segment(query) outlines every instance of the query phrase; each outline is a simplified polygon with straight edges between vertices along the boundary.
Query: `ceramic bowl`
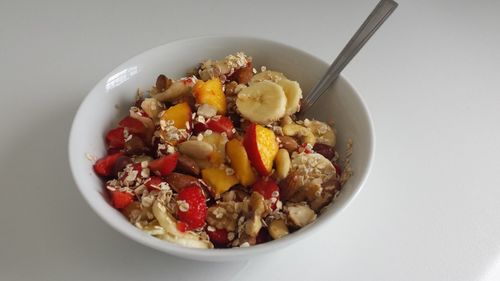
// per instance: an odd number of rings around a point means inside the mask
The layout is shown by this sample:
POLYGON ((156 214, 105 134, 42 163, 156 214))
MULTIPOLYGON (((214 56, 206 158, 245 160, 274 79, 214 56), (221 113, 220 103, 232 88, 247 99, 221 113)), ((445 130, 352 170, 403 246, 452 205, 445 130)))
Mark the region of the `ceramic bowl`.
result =
POLYGON ((284 238, 255 246, 244 248, 218 249, 198 249, 186 248, 148 235, 135 227, 118 211, 111 206, 104 190, 102 180, 95 175, 92 168, 93 163, 86 158, 87 153, 101 158, 105 153, 105 144, 102 136, 118 122, 120 117, 124 116, 133 102, 137 88, 149 89, 160 72, 174 78, 181 77, 203 60, 210 58, 222 58, 228 54, 243 51, 254 58, 254 65, 258 70, 262 66, 285 73, 287 77, 300 83, 304 93, 308 92, 328 67, 328 63, 308 53, 285 44, 262 39, 242 37, 203 37, 172 42, 144 52, 128 60, 107 74, 90 92, 79 107, 72 125, 69 141, 69 160, 74 179, 81 193, 89 205, 104 221, 129 238, 152 248, 174 255, 190 259, 210 261, 230 261, 249 258, 278 250, 308 236, 312 236, 332 222, 362 188, 369 172, 374 153, 374 135, 372 123, 367 109, 361 97, 344 77, 340 77, 336 83, 315 105, 308 113, 308 117, 326 121, 334 121, 337 132, 337 146, 339 153, 343 151, 349 138, 353 140, 353 151, 351 163, 354 174, 344 187, 340 195, 331 206, 322 213, 315 222, 284 238))

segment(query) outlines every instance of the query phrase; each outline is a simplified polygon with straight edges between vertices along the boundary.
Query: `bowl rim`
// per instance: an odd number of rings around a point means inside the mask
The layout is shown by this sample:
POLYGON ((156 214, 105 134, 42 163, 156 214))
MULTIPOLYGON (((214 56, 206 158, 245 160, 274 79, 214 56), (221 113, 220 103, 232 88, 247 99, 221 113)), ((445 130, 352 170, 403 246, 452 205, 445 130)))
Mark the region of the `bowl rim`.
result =
POLYGON ((109 76, 125 66, 132 60, 136 59, 143 55, 171 45, 182 44, 203 40, 211 40, 215 39, 222 40, 228 39, 235 40, 248 40, 274 45, 292 50, 310 58, 320 64, 328 66, 327 62, 308 52, 285 43, 264 38, 250 36, 212 35, 180 38, 135 54, 115 67, 96 83, 92 89, 87 93, 80 104, 72 121, 69 137, 68 150, 70 168, 75 183, 87 203, 99 217, 117 231, 130 239, 159 251, 187 258, 199 258, 205 260, 210 257, 225 258, 250 257, 276 249, 281 249, 306 237, 316 229, 324 225, 344 210, 358 195, 364 186, 371 171, 375 155, 375 137, 373 120, 364 100, 360 94, 344 76, 340 75, 339 79, 355 93, 368 122, 368 130, 367 135, 370 139, 368 159, 366 165, 366 172, 362 174, 358 185, 354 186, 355 190, 350 197, 334 212, 328 215, 329 219, 319 220, 285 237, 250 247, 219 249, 203 249, 189 248, 155 238, 129 224, 135 231, 124 229, 120 223, 114 219, 111 212, 102 212, 79 179, 81 172, 76 171, 76 155, 72 152, 77 134, 74 124, 82 117, 82 109, 90 100, 94 93, 98 92, 98 88, 105 83, 109 76))

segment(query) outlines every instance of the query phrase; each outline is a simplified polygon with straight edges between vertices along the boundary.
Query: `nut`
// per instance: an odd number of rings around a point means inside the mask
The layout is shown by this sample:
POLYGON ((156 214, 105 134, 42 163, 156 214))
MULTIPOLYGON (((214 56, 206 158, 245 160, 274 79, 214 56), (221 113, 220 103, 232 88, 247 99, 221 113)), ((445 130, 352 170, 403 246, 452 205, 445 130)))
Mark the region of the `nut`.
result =
POLYGON ((275 159, 276 169, 276 174, 277 172, 278 179, 282 179, 286 178, 290 170, 291 164, 291 162, 289 154, 287 150, 282 148, 283 149, 279 149, 275 159))
POLYGON ((284 148, 290 153, 297 150, 299 146, 296 140, 293 138, 289 136, 277 136, 282 147, 284 148))
POLYGON ((111 175, 115 178, 117 177, 119 172, 123 171, 127 165, 132 163, 132 161, 129 157, 125 156, 119 156, 113 165, 111 175))
POLYGON ((131 135, 130 139, 129 139, 125 142, 124 149, 125 154, 131 156, 141 154, 146 151, 147 151, 147 147, 145 146, 144 142, 141 138, 134 135, 131 135))
POLYGON ((262 227, 261 219, 266 211, 266 205, 264 197, 260 194, 256 192, 252 192, 252 193, 248 201, 247 210, 247 214, 246 215, 247 219, 244 224, 245 233, 250 237, 256 237, 262 227))
POLYGON ((334 147, 336 143, 336 137, 334 132, 332 128, 327 124, 323 122, 315 120, 310 120, 306 119, 305 121, 304 119, 304 125, 313 133, 316 138, 316 142, 324 144, 334 147))
POLYGON ((236 79, 239 84, 246 84, 250 81, 253 76, 253 65, 251 61, 249 62, 248 62, 246 66, 237 70, 234 74, 234 75, 236 79))
POLYGON ((151 156, 142 154, 143 155, 134 156, 133 158, 133 162, 136 163, 140 163, 146 161, 146 162, 150 162, 154 160, 151 156))
POLYGON ((322 187, 319 185, 309 184, 302 187, 294 194, 288 200, 291 202, 298 202, 305 201, 310 202, 321 196, 322 191, 322 187))
POLYGON ((239 204, 234 202, 218 202, 217 204, 209 208, 207 212, 207 223, 212 226, 219 229, 225 229, 228 231, 235 231, 237 227, 237 222, 239 215, 239 204))
POLYGON ((303 143, 307 143, 313 145, 316 143, 316 138, 314 134, 313 134, 311 130, 303 126, 299 125, 295 123, 291 123, 293 124, 288 124, 284 126, 283 127, 283 133, 287 136, 295 136, 300 138, 303 143))
POLYGON ((261 216, 265 213, 266 209, 265 199, 264 198, 260 193, 256 192, 252 192, 248 202, 248 211, 249 217, 251 217, 255 215, 260 217, 261 216))
POLYGON ((143 100, 140 106, 148 115, 150 117, 154 120, 157 120, 160 113, 161 112, 165 109, 165 106, 160 102, 156 99, 152 98, 147 98, 143 100))
POLYGON ((262 223, 260 217, 258 216, 254 216, 245 222, 245 232, 248 236, 252 237, 256 237, 262 227, 262 223))
POLYGON ((285 223, 284 220, 280 219, 272 221, 269 225, 268 228, 269 233, 274 240, 279 239, 283 237, 284 236, 289 234, 289 232, 288 228, 285 223))
POLYGON ((303 184, 303 181, 296 172, 293 172, 288 174, 288 175, 284 180, 279 183, 280 189, 280 195, 281 199, 286 200, 288 200, 293 197, 294 194, 299 191, 303 184))
POLYGON ((192 185, 200 185, 198 179, 194 177, 187 175, 179 173, 174 172, 165 176, 164 177, 165 181, 169 184, 171 188, 177 192, 178 192, 184 188, 184 187, 192 185))
POLYGON ((334 177, 333 178, 322 184, 322 191, 319 197, 316 197, 314 200, 310 201, 310 205, 313 210, 317 212, 330 203, 334 197, 340 190, 340 184, 339 180, 334 177))
POLYGON ((190 81, 184 80, 181 79, 174 82, 168 87, 165 91, 157 93, 151 92, 153 98, 157 99, 161 102, 172 101, 189 94, 191 93, 191 89, 194 84, 194 81, 190 81))
POLYGON ((300 203, 288 203, 285 207, 288 214, 288 222, 293 226, 301 228, 315 220, 317 216, 313 210, 304 202, 300 203))
POLYGON ((226 96, 230 96, 234 94, 235 94, 235 90, 238 84, 237 82, 233 81, 231 81, 231 82, 225 85, 225 94, 226 96))
POLYGON ((178 148, 181 153, 186 155, 192 158, 199 159, 207 159, 209 156, 213 151, 213 146, 205 142, 196 140, 188 140, 178 145, 178 148))
POLYGON ((192 174, 190 175, 198 176, 200 173, 200 168, 196 162, 192 159, 186 155, 181 154, 178 159, 176 169, 187 174, 192 174))
POLYGON ((172 83, 172 80, 168 78, 163 74, 160 74, 157 78, 155 86, 156 86, 156 88, 159 92, 163 92, 167 89, 169 88, 172 83))

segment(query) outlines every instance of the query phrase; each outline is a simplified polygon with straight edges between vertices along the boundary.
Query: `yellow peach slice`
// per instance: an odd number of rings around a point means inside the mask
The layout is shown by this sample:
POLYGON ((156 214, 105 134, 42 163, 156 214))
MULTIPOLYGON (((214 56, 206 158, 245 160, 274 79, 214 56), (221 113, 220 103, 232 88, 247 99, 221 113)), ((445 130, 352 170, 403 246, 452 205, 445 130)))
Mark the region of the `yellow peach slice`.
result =
POLYGON ((202 177, 204 182, 210 187, 210 191, 215 195, 219 195, 228 190, 233 186, 239 183, 238 179, 233 175, 232 175, 225 170, 213 167, 215 168, 207 168, 202 170, 202 177))
POLYGON ((231 165, 235 172, 242 185, 249 186, 253 184, 256 180, 256 176, 252 168, 246 151, 242 143, 238 139, 233 139, 226 144, 226 153, 231 161, 231 165))
POLYGON ((188 103, 184 102, 170 107, 162 114, 161 119, 167 121, 174 121, 173 126, 174 126, 179 129, 187 129, 191 121, 191 113, 192 115, 191 109, 188 103))
POLYGON ((217 109, 217 114, 225 115, 227 106, 226 103, 226 99, 222 87, 222 83, 218 78, 214 78, 206 81, 198 80, 193 88, 193 94, 198 104, 207 104, 212 106, 217 109))

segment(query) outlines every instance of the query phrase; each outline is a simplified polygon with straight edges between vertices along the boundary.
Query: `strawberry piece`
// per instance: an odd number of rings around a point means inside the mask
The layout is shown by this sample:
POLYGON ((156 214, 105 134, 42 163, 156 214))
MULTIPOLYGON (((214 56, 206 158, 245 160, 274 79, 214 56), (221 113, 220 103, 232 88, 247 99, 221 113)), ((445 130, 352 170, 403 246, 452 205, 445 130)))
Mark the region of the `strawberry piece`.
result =
POLYGON ((212 231, 207 230, 206 233, 207 233, 209 237, 211 242, 217 246, 222 247, 224 247, 230 242, 228 238, 228 233, 226 229, 214 229, 216 230, 212 231))
POLYGON ((148 191, 159 190, 159 186, 163 181, 161 177, 155 176, 151 176, 149 180, 145 182, 145 186, 148 191))
POLYGON ((150 162, 149 165, 150 170, 153 171, 162 176, 165 176, 171 173, 175 168, 177 164, 178 157, 179 157, 178 153, 173 153, 175 154, 170 154, 150 162))
POLYGON ((113 206, 118 209, 123 209, 130 205, 133 201, 134 198, 132 194, 125 192, 116 191, 112 191, 111 194, 111 198, 113 206))
POLYGON ((127 116, 119 122, 119 126, 127 129, 129 133, 134 134, 141 134, 145 131, 145 127, 143 123, 140 121, 130 116, 127 116))
POLYGON ((234 127, 231 119, 225 116, 221 116, 220 118, 215 119, 213 118, 208 120, 206 124, 207 128, 215 132, 222 133, 226 133, 228 138, 232 138, 233 134, 234 127))
POLYGON ((112 154, 100 159, 95 163, 93 167, 95 172, 100 176, 107 177, 111 175, 112 170, 115 163, 119 157, 123 156, 123 152, 117 152, 119 153, 112 154))
POLYGON ((177 215, 179 220, 187 224, 189 229, 197 229, 204 226, 207 214, 207 210, 206 199, 200 187, 196 185, 192 185, 184 188, 179 193, 177 197, 177 202, 182 201, 186 202, 185 206, 180 205, 177 210, 177 215))
POLYGON ((181 232, 186 232, 188 229, 188 225, 185 223, 181 221, 178 221, 176 224, 177 229, 181 232))
POLYGON ((124 128, 119 127, 111 130, 107 133, 105 138, 106 140, 107 145, 109 149, 121 149, 125 146, 124 128))
POLYGON ((257 181, 257 182, 253 184, 251 190, 260 194, 267 200, 271 200, 272 198, 276 198, 276 202, 272 202, 271 207, 274 210, 276 207, 276 203, 278 199, 279 201, 279 188, 275 181, 269 178, 267 179, 262 178, 257 181))

